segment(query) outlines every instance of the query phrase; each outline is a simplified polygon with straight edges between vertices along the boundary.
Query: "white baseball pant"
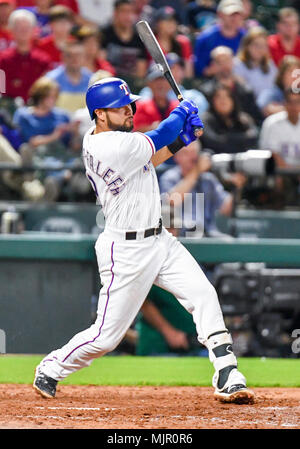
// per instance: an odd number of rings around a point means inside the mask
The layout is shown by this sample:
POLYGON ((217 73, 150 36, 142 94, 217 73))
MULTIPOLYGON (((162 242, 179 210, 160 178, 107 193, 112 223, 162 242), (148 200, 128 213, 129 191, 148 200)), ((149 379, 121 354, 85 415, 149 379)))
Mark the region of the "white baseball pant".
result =
POLYGON ((89 365, 93 360, 113 350, 121 341, 140 309, 151 287, 155 284, 171 292, 187 311, 191 313, 196 326, 199 342, 205 345, 209 336, 214 333, 226 329, 215 289, 206 277, 198 264, 188 251, 173 235, 163 228, 160 235, 134 240, 125 240, 123 231, 113 231, 106 229, 99 237, 95 246, 102 287, 100 291, 96 321, 92 326, 76 335, 65 345, 61 348, 52 352, 42 360, 39 367, 43 373, 59 381, 76 371, 89 365))

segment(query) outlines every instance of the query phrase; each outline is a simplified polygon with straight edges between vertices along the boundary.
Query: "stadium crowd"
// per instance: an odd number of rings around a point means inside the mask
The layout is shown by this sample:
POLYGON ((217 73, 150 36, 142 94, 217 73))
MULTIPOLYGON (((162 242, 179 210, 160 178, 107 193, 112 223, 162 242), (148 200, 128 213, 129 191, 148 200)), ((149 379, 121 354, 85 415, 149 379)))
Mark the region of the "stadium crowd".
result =
MULTIPOLYGON (((211 199, 210 215, 220 210, 230 213, 229 191, 246 191, 251 181, 242 173, 226 173, 220 179, 212 173, 209 154, 243 152, 249 149, 270 149, 279 167, 286 168, 300 165, 300 98, 299 93, 300 62, 299 7, 298 2, 286 1, 283 8, 279 0, 276 17, 258 15, 258 3, 247 0, 165 0, 0 0, 0 164, 7 164, 7 168, 0 171, 1 181, 0 198, 33 201, 94 201, 93 194, 82 170, 81 147, 83 135, 92 124, 85 106, 85 93, 91 83, 109 76, 116 76, 125 79, 134 93, 142 95, 135 116, 135 130, 144 132, 156 127, 177 104, 177 99, 137 35, 135 24, 142 19, 148 20, 167 58, 175 78, 182 90, 184 97, 196 103, 205 126, 205 131, 199 143, 193 146, 192 150, 166 162, 158 177, 163 191, 202 191, 211 199), (21 170, 9 170, 13 164, 21 170), (28 169, 33 165, 37 170, 28 169)), ((298 179, 274 176, 268 183, 269 200, 289 190, 293 193, 284 197, 294 204, 298 204, 298 179)), ((267 1, 259 3, 261 8, 269 5, 267 1)))

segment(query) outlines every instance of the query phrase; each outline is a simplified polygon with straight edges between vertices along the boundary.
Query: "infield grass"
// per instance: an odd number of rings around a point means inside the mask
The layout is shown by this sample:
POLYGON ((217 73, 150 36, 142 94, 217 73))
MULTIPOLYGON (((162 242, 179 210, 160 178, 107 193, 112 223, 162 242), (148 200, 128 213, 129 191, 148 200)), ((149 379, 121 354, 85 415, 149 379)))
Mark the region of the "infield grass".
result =
MULTIPOLYGON (((142 385, 199 386, 211 386, 211 380, 213 373, 213 368, 207 357, 148 357, 126 356, 106 356, 102 358, 94 360, 91 366, 83 369, 69 376, 61 384, 70 385, 142 385)), ((300 387, 300 364, 298 359, 244 358, 238 358, 239 368, 247 378, 248 385, 254 387, 300 387)), ((33 380, 35 367, 44 356, 35 355, 0 355, 0 383, 8 383, 31 384, 33 380)))

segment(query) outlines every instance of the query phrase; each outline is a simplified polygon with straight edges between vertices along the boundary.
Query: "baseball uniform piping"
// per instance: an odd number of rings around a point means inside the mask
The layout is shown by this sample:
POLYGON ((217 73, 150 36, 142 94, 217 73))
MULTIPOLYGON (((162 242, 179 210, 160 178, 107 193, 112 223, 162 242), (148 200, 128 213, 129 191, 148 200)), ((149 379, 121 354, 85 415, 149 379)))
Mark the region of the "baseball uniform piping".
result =
POLYGON ((150 145, 152 150, 152 155, 156 154, 155 153, 155 149, 151 139, 145 134, 143 133, 138 132, 140 133, 138 134, 141 134, 146 138, 150 145))
POLYGON ((110 284, 107 290, 107 298, 104 311, 102 322, 98 333, 96 337, 95 337, 91 340, 83 343, 76 347, 64 358, 62 362, 65 362, 70 355, 75 351, 81 347, 87 344, 92 343, 100 336, 101 332, 105 319, 107 309, 110 296, 110 289, 112 285, 114 278, 114 271, 113 273, 114 261, 113 254, 114 242, 112 242, 111 249, 111 260, 112 264, 110 269, 112 276, 110 284))

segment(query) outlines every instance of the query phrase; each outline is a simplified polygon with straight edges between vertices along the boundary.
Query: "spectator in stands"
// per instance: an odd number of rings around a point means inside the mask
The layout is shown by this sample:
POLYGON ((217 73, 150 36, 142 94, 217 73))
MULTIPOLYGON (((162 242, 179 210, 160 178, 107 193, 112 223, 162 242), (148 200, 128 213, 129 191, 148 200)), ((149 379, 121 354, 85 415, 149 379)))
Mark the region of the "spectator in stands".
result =
POLYGON ((212 93, 210 100, 210 108, 203 116, 203 122, 205 126, 205 131, 201 138, 203 148, 211 149, 215 153, 239 153, 256 147, 258 136, 258 130, 252 118, 245 112, 241 112, 235 95, 229 88, 223 85, 217 85, 212 93))
POLYGON ((105 59, 102 56, 101 48, 100 44, 101 40, 101 35, 99 31, 91 27, 84 25, 78 29, 74 33, 75 38, 83 43, 85 56, 84 63, 84 67, 88 68, 93 73, 99 70, 110 72, 111 76, 115 76, 116 74, 114 67, 105 59))
POLYGON ((81 25, 88 25, 94 27, 95 29, 99 27, 103 28, 109 25, 112 20, 115 0, 77 0, 80 18, 79 24, 81 20, 81 25))
MULTIPOLYGON (((81 137, 82 138, 83 138, 86 132, 90 129, 93 124, 91 120, 89 112, 86 106, 83 108, 81 108, 75 111, 73 118, 74 121, 79 123, 79 127, 78 130, 81 137)), ((108 77, 111 77, 111 73, 103 70, 98 70, 98 71, 94 73, 90 79, 90 80, 89 84, 92 85, 96 82, 108 77)))
POLYGON ((146 20, 151 26, 153 18, 154 14, 154 9, 150 4, 150 0, 134 0, 133 5, 134 5, 135 17, 135 21, 136 23, 141 20, 146 20))
POLYGON ((175 10, 178 21, 180 24, 184 23, 185 17, 185 0, 151 0, 150 4, 153 8, 158 9, 164 7, 170 7, 174 9, 175 10))
POLYGON ((7 139, 11 146, 14 150, 14 152, 18 152, 19 148, 22 143, 22 139, 18 129, 13 125, 11 114, 4 108, 4 107, 0 109, 0 134, 7 139))
POLYGON ((253 9, 252 1, 250 0, 242 0, 243 7, 244 23, 244 28, 247 30, 251 29, 253 27, 260 26, 260 24, 256 19, 252 17, 253 9))
POLYGON ((62 63, 62 51, 64 46, 70 39, 71 31, 75 23, 74 18, 73 12, 68 8, 63 6, 58 5, 50 8, 49 17, 49 21, 51 29, 51 34, 41 39, 37 43, 37 48, 48 54, 52 64, 52 68, 56 67, 62 63))
POLYGON ((216 11, 217 7, 217 2, 214 0, 198 0, 187 3, 186 8, 186 16, 185 23, 189 28, 191 32, 196 32, 201 31, 209 26, 215 23, 217 19, 217 15, 216 11))
POLYGON ((268 34, 264 28, 260 27, 252 27, 243 38, 238 56, 235 59, 234 69, 233 70, 236 76, 240 77, 252 90, 256 99, 263 90, 271 87, 274 84, 277 73, 277 69, 273 61, 270 57, 267 40, 268 34))
POLYGON ((151 289, 140 311, 135 325, 138 335, 136 346, 136 355, 141 356, 150 356, 183 355, 194 356, 203 355, 207 356, 207 352, 203 346, 202 348, 197 340, 196 328, 191 315, 185 310, 171 293, 155 285, 151 289))
POLYGON ((34 6, 34 0, 16 0, 16 6, 17 8, 21 8, 28 6, 34 6))
POLYGON ((240 104, 241 111, 247 112, 254 120, 258 126, 262 123, 263 117, 261 111, 257 105, 256 102, 253 91, 238 77, 234 73, 233 69, 234 65, 234 58, 233 51, 228 47, 221 46, 214 49, 211 54, 212 61, 211 66, 213 66, 215 75, 210 79, 203 82, 199 85, 199 89, 204 93, 207 98, 210 98, 212 93, 215 89, 216 85, 221 84, 229 88, 234 93, 240 104))
MULTIPOLYGON (((54 168, 66 163, 70 168, 80 160, 81 139, 78 138, 78 123, 70 121, 69 115, 64 111, 56 107, 59 89, 58 84, 46 77, 42 77, 35 82, 30 90, 30 105, 16 111, 14 118, 14 122, 19 128, 24 141, 28 145, 23 145, 20 150, 24 164, 29 164, 33 163, 42 166, 50 166, 54 168)), ((46 172, 45 179, 42 178, 46 187, 46 199, 51 201, 56 200, 59 196, 61 189, 66 181, 70 182, 72 174, 69 170, 55 171, 46 172)))
POLYGON ((15 8, 15 0, 0 0, 0 52, 7 49, 11 44, 13 37, 11 33, 11 31, 8 26, 8 22, 10 14, 12 13, 15 8))
POLYGON ((125 79, 130 85, 132 90, 136 90, 135 83, 143 86, 145 77, 147 70, 146 50, 135 29, 134 22, 135 18, 133 2, 130 0, 116 0, 114 7, 114 12, 112 24, 102 30, 102 46, 105 51, 104 57, 114 66, 117 76, 125 79))
POLYGON ((80 13, 80 12, 78 4, 78 0, 53 0, 53 4, 56 5, 61 5, 67 7, 72 10, 75 15, 79 15, 80 13))
MULTIPOLYGON (((184 64, 181 58, 175 53, 167 54, 167 60, 170 67, 175 80, 177 83, 184 98, 190 101, 192 101, 197 105, 200 115, 208 109, 208 102, 205 96, 201 92, 196 89, 186 89, 182 84, 184 77, 184 64)), ((152 92, 149 86, 145 86, 139 93, 142 99, 147 99, 152 98, 152 92)), ((176 100, 176 95, 170 87, 168 95, 169 100, 176 100)), ((155 69, 154 63, 149 67, 155 69)))
MULTIPOLYGON (((4 192, 4 196, 3 198, 7 200, 7 196, 12 192, 14 196, 17 195, 17 199, 20 199, 30 201, 39 201, 45 196, 45 189, 39 180, 33 178, 30 174, 8 170, 0 171, 0 179, 8 191, 4 192)), ((18 129, 11 123, 10 118, 4 111, 1 111, 0 116, 0 163, 8 163, 13 166, 18 167, 22 166, 22 159, 18 151, 22 143, 22 138, 18 129)))
POLYGON ((271 115, 264 120, 261 130, 260 137, 260 148, 272 150, 276 159, 277 165, 280 167, 289 167, 300 166, 300 94, 290 88, 284 91, 284 110, 271 115))
MULTIPOLYGON (((272 151, 277 166, 283 168, 300 166, 300 94, 290 88, 284 91, 284 110, 273 114, 265 119, 261 130, 259 145, 261 149, 267 149, 272 151)), ((274 181, 274 185, 273 189, 277 204, 281 206, 290 205, 299 205, 299 177, 281 176, 276 175, 274 181)))
POLYGON ((36 19, 33 13, 29 11, 20 9, 13 12, 10 16, 9 21, 9 25, 12 32, 15 46, 4 51, 0 56, 0 69, 4 71, 6 75, 6 90, 5 95, 12 98, 21 97, 26 103, 28 96, 28 92, 33 82, 50 69, 50 61, 47 55, 32 46, 32 42, 34 35, 34 31, 36 24, 36 19))
POLYGON ((251 148, 257 148, 258 130, 252 118, 245 112, 241 112, 235 95, 229 88, 223 85, 217 85, 211 95, 210 102, 210 109, 203 116, 203 120, 205 127, 205 131, 201 138, 203 148, 210 149, 215 153, 237 153, 245 151, 251 148))
POLYGON ((154 16, 153 26, 156 37, 164 53, 175 53, 183 59, 184 63, 184 78, 192 78, 194 74, 192 57, 193 55, 190 39, 185 35, 178 32, 178 20, 174 9, 170 7, 159 8, 155 13, 154 16))
POLYGON ((134 118, 134 125, 135 131, 145 132, 156 128, 159 123, 168 116, 173 109, 178 105, 178 100, 169 100, 168 96, 170 87, 167 81, 160 70, 159 70, 155 64, 151 65, 146 79, 148 87, 152 90, 152 97, 149 99, 137 102, 137 109, 134 118))
POLYGON ((287 0, 287 6, 291 7, 295 9, 300 13, 300 5, 298 0, 287 0))
POLYGON ((286 55, 281 61, 278 70, 277 76, 275 80, 275 84, 269 88, 261 92, 257 99, 257 103, 265 117, 270 115, 284 110, 284 91, 289 88, 293 87, 295 85, 296 89, 299 83, 299 79, 300 59, 294 56, 290 55, 286 55))
POLYGON ((217 8, 218 19, 218 23, 209 27, 197 36, 195 41, 194 50, 195 63, 194 64, 195 75, 198 77, 204 76, 209 77, 215 75, 215 65, 210 65, 211 61, 210 56, 213 49, 219 46, 226 46, 232 49, 233 53, 236 54, 238 50, 241 40, 245 33, 243 26, 243 6, 240 0, 221 0, 217 8))
POLYGON ((63 64, 46 74, 47 77, 57 82, 60 88, 60 92, 58 98, 57 105, 70 113, 76 112, 76 110, 85 106, 85 97, 89 82, 92 72, 84 67, 84 49, 82 44, 77 41, 70 41, 64 46, 63 53, 63 64))
POLYGON ((276 65, 278 66, 285 55, 293 55, 300 58, 300 54, 299 17, 298 12, 294 8, 290 8, 282 8, 279 12, 279 20, 277 24, 277 34, 270 35, 268 39, 270 51, 272 57, 276 65))
POLYGON ((216 214, 230 215, 232 211, 233 201, 232 195, 226 192, 216 176, 208 171, 211 167, 210 158, 203 154, 199 153, 200 146, 198 141, 196 141, 179 151, 174 157, 176 162, 176 166, 169 169, 162 174, 159 181, 161 193, 167 193, 170 201, 174 206, 174 208, 180 207, 183 211, 183 220, 182 227, 179 231, 179 235, 186 236, 186 231, 193 232, 199 232, 200 237, 204 233, 205 236, 219 236, 223 235, 218 231, 216 223, 216 214), (201 208, 196 206, 196 193, 204 193, 204 217, 201 208), (182 208, 184 200, 184 195, 189 193, 192 194, 192 202, 182 208))
MULTIPOLYGON (((205 132, 201 138, 202 145, 204 150, 208 150, 214 153, 240 153, 249 149, 257 148, 259 133, 258 129, 250 115, 245 112, 241 112, 239 106, 237 99, 232 90, 223 85, 217 85, 212 93, 210 100, 210 108, 202 117, 205 128, 205 132)), ((220 173, 220 179, 225 186, 230 190, 235 190, 236 195, 240 195, 247 182, 247 177, 242 173, 229 173, 220 173)))
POLYGON ((39 37, 48 36, 51 32, 51 28, 49 24, 49 17, 50 9, 52 4, 52 0, 35 0, 34 2, 35 6, 27 6, 22 8, 29 10, 34 14, 35 14, 37 23, 39 37))

